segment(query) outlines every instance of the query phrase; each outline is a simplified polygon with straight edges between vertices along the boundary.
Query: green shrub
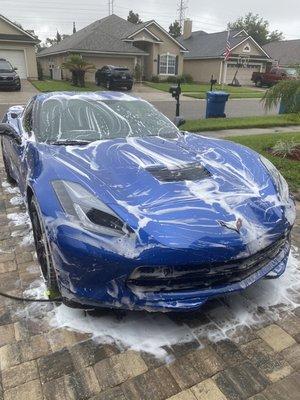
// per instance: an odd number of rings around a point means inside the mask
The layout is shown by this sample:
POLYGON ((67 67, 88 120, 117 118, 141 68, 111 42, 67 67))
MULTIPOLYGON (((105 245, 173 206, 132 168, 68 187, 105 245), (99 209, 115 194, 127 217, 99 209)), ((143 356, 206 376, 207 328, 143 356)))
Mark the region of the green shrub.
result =
POLYGON ((166 82, 171 83, 177 83, 179 78, 175 76, 168 76, 166 80, 166 82))
POLYGON ((182 84, 183 83, 189 84, 194 83, 194 80, 191 74, 182 74, 179 78, 182 84))
POLYGON ((155 83, 159 83, 160 81, 159 77, 157 75, 153 75, 151 78, 151 82, 155 83))
POLYGON ((40 62, 38 60, 37 62, 37 66, 38 76, 38 80, 42 80, 44 79, 42 67, 40 62))

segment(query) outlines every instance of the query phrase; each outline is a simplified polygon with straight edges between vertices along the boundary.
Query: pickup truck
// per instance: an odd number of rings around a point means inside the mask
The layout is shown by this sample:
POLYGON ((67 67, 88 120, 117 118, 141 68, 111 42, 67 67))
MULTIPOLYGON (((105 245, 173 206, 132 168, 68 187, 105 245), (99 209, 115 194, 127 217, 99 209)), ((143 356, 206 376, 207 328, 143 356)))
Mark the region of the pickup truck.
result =
POLYGON ((253 72, 251 80, 254 82, 257 87, 267 86, 271 86, 277 83, 281 80, 289 80, 298 79, 298 73, 296 69, 294 68, 273 67, 270 71, 264 73, 258 72, 253 72))

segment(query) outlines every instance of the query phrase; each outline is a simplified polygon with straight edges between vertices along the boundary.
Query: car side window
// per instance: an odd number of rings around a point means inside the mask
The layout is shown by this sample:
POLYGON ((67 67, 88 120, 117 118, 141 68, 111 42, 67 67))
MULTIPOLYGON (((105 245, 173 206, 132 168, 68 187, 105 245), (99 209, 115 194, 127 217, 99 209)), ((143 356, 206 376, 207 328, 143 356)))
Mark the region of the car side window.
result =
POLYGON ((26 132, 31 132, 33 128, 33 107, 34 103, 33 101, 29 103, 25 110, 23 118, 23 127, 26 132))

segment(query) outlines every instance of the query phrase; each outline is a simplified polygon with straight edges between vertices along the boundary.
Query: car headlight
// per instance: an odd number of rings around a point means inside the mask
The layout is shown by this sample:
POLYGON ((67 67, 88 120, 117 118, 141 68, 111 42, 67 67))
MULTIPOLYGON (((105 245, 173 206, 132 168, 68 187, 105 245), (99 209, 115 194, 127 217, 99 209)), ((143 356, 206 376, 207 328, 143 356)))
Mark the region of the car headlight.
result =
POLYGON ((262 156, 260 156, 261 161, 264 165, 268 171, 272 178, 274 184, 279 194, 280 198, 283 202, 288 203, 289 201, 289 189, 288 185, 286 181, 281 174, 273 164, 266 158, 262 156))
POLYGON ((88 230, 109 236, 114 236, 119 237, 133 232, 113 211, 97 198, 79 184, 68 181, 57 180, 51 183, 63 209, 73 222, 77 222, 81 226, 88 230))

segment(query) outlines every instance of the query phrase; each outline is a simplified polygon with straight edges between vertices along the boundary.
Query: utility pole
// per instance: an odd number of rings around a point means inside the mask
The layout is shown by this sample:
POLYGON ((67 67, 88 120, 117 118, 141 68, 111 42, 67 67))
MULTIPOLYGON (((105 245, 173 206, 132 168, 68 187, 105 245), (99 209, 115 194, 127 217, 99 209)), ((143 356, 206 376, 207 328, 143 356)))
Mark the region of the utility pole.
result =
POLYGON ((180 0, 178 4, 178 10, 177 8, 178 14, 178 19, 181 30, 182 32, 184 23, 185 18, 185 14, 188 7, 187 4, 188 0, 180 0))
POLYGON ((109 15, 113 14, 114 12, 114 0, 108 0, 108 11, 109 15))

